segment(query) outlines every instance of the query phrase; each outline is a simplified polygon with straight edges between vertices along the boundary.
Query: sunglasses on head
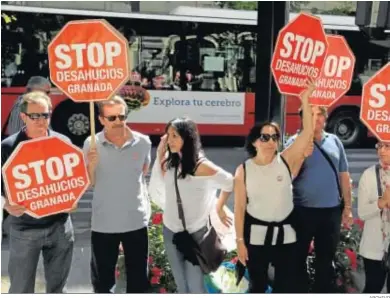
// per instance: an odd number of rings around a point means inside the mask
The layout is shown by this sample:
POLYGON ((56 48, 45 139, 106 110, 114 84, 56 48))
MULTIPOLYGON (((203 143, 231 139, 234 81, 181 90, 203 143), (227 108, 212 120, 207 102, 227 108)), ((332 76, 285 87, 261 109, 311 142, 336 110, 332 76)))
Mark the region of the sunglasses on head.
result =
POLYGON ((267 142, 271 139, 275 142, 277 142, 279 140, 280 136, 279 134, 260 134, 260 137, 259 138, 261 142, 267 142))
POLYGON ((47 120, 51 115, 51 113, 24 113, 32 120, 44 119, 47 120))
POLYGON ((118 118, 120 121, 124 121, 126 119, 126 115, 112 115, 108 116, 102 116, 108 120, 108 121, 113 122, 118 118))
POLYGON ((390 143, 377 143, 375 146, 376 149, 378 150, 382 148, 386 149, 390 149, 390 143))

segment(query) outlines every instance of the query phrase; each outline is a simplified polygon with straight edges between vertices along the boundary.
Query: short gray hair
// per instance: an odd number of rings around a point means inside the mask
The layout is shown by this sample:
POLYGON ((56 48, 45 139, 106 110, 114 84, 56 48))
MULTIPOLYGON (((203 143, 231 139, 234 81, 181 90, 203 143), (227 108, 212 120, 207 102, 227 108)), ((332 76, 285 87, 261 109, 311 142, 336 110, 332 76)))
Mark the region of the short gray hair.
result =
POLYGON ((33 89, 38 88, 42 89, 48 86, 49 88, 51 87, 51 83, 50 82, 47 78, 40 76, 32 76, 28 81, 26 87, 29 92, 35 90, 33 89))
POLYGON ((48 105, 50 112, 52 109, 52 105, 50 97, 45 93, 41 91, 33 91, 23 95, 22 99, 20 103, 20 112, 25 113, 27 112, 28 104, 32 103, 35 104, 40 104, 45 103, 48 105))
POLYGON ((121 104, 122 105, 125 107, 125 112, 127 116, 129 110, 127 105, 125 101, 121 96, 117 95, 116 95, 111 98, 111 99, 99 102, 98 105, 98 107, 99 115, 103 116, 103 110, 104 106, 111 105, 121 104))

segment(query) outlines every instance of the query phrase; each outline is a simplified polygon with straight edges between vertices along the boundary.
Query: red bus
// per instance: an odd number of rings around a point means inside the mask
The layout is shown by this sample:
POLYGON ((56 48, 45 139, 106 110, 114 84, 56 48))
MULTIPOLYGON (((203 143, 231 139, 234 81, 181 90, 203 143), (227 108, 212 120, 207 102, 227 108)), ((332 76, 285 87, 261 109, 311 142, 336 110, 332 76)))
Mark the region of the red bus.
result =
MULTIPOLYGON (((3 127, 16 98, 25 91, 25 85, 31 76, 38 75, 49 77, 47 46, 51 40, 68 21, 80 19, 104 18, 115 27, 128 39, 132 64, 132 75, 129 83, 136 92, 148 98, 146 107, 135 106, 130 113, 127 121, 134 129, 150 135, 160 135, 168 121, 176 116, 187 115, 197 122, 202 136, 245 136, 254 122, 256 112, 254 108, 256 76, 256 31, 257 15, 255 11, 243 11, 180 7, 165 15, 159 14, 131 13, 33 7, 10 5, 2 5, 2 89, 1 114, 3 127)), ((320 16, 328 33, 344 34, 356 56, 359 47, 364 47, 364 55, 370 55, 367 59, 357 56, 358 62, 355 81, 349 93, 331 109, 328 129, 338 134, 346 145, 355 145, 368 135, 358 119, 362 81, 360 75, 381 65, 384 55, 382 50, 369 43, 354 24, 354 17, 320 16), (372 64, 379 59, 379 65, 372 64)), ((51 94, 54 106, 52 120, 52 128, 70 137, 75 144, 80 145, 89 134, 89 105, 82 103, 74 103, 54 87, 51 94)), ((297 112, 299 103, 296 98, 286 98, 285 128, 286 134, 293 134, 299 127, 297 112)), ((95 121, 97 125, 96 130, 100 131, 99 122, 95 121)))

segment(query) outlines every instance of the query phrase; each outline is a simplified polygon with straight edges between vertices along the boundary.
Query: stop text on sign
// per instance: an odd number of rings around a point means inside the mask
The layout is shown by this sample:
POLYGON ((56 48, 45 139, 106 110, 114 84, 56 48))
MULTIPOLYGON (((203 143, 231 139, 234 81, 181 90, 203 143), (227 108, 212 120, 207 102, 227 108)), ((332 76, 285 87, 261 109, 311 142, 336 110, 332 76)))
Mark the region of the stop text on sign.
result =
POLYGON ((2 169, 7 198, 12 205, 23 205, 26 209, 26 213, 37 218, 43 217, 71 210, 89 186, 89 180, 82 150, 60 136, 49 136, 47 137, 34 139, 22 142, 17 146, 9 158, 5 163, 2 169))
POLYGON ((49 45, 49 56, 50 76, 55 85, 75 101, 98 101, 108 99, 127 81, 129 74, 128 42, 119 32, 104 20, 91 20, 89 21, 73 21, 66 24, 49 45))
POLYGON ((355 63, 355 58, 344 37, 336 35, 327 35, 327 39, 329 47, 322 70, 316 82, 316 88, 310 98, 310 104, 324 106, 328 107, 335 103, 339 99, 349 91, 352 82, 355 63))
POLYGON ((317 78, 321 71, 328 48, 328 46, 322 24, 318 18, 302 13, 283 28, 279 33, 274 52, 271 67, 275 80, 280 92, 286 94, 299 95, 305 87, 306 78, 309 77, 317 78))
POLYGON ((76 200, 76 197, 72 190, 84 187, 88 184, 84 177, 75 177, 73 169, 80 165, 80 159, 78 155, 73 153, 62 155, 62 158, 58 157, 51 157, 45 160, 39 160, 23 164, 16 165, 12 169, 12 174, 15 182, 17 203, 44 198, 44 199, 35 201, 30 204, 31 211, 69 201, 76 200))

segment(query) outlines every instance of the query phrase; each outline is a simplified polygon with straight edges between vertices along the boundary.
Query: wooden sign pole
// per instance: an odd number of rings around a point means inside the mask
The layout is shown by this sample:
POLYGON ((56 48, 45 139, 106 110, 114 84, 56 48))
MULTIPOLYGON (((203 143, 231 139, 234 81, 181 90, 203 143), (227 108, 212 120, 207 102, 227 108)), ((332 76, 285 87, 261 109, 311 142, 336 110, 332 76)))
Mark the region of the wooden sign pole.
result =
POLYGON ((95 147, 96 143, 95 138, 95 109, 94 102, 90 102, 90 118, 91 136, 91 147, 95 147))

